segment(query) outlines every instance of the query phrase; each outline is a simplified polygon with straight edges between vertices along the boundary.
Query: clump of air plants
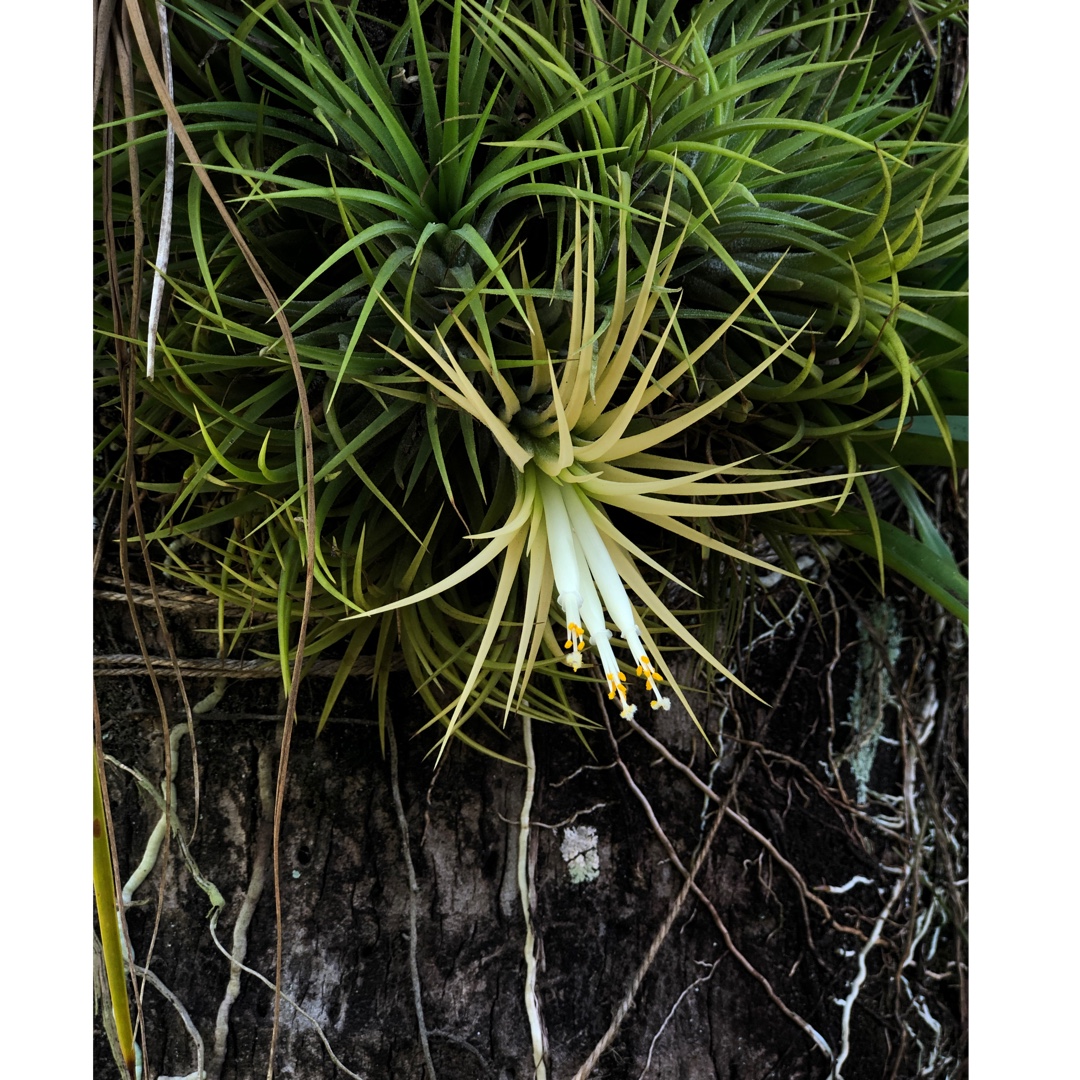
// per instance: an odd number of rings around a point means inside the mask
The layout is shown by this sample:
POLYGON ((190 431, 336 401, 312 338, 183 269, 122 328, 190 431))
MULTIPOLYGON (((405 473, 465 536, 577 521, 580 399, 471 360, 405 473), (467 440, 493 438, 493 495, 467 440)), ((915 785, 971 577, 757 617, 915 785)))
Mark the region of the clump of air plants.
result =
MULTIPOLYGON (((106 112, 95 189, 103 194, 96 332, 99 496, 134 497, 138 537, 167 580, 217 597, 216 652, 275 659, 295 719, 297 682, 331 661, 320 731, 352 675, 367 676, 383 730, 388 726, 391 672, 404 669, 440 735, 493 755, 512 715, 519 720, 531 777, 533 719, 588 728, 574 689, 600 686, 620 718, 690 704, 707 679, 678 685, 673 650, 756 696, 728 667, 712 619, 726 606, 731 631, 743 613, 724 585, 750 567, 776 571, 723 529, 752 515, 787 572, 796 570, 787 537, 837 537, 888 566, 963 619, 967 584, 905 467, 925 463, 959 468, 966 448, 966 108, 962 90, 941 113, 936 71, 928 94, 914 85, 924 36, 961 15, 962 4, 940 4, 905 28, 905 4, 882 16, 840 0, 795 6, 786 0, 610 0, 608 5, 570 0, 406 0, 399 24, 376 33, 356 2, 234 6, 179 0, 170 6, 175 105, 236 225, 224 228, 196 170, 180 170, 172 221, 161 221, 159 192, 170 184, 164 117, 144 78, 124 82, 125 127, 106 112), (153 380, 134 377, 152 276, 144 234, 172 233, 153 380), (910 532, 879 519, 865 472, 880 467, 912 521, 910 532)), ((519 880, 527 922, 528 780, 521 818, 519 880)))
MULTIPOLYGON (((378 54, 354 9, 312 2, 302 23, 282 5, 244 17, 200 0, 181 0, 174 25, 178 106, 284 303, 313 420, 315 510, 311 540, 295 378, 253 279, 194 178, 177 204, 157 378, 141 385, 132 437, 144 495, 160 504, 148 535, 169 574, 221 598, 218 650, 278 657, 288 687, 308 564, 315 574, 305 646, 306 662, 336 661, 322 721, 363 658, 385 720, 389 670, 400 659, 435 721, 470 742, 463 722, 474 715, 499 732, 509 713, 581 725, 567 687, 595 675, 621 711, 687 701, 662 653, 671 642, 733 678, 688 620, 660 596, 679 557, 753 563, 718 526, 757 513, 785 566, 785 536, 825 533, 862 548, 962 614, 966 582, 924 520, 917 487, 896 481, 920 533, 914 538, 877 519, 863 470, 928 461, 953 465, 962 452, 966 391, 964 328, 965 156, 963 100, 948 118, 904 96, 920 42, 891 15, 874 28, 847 4, 814 8, 706 0, 686 19, 682 6, 615 0, 608 19, 593 5, 566 2, 438 6, 413 2, 378 54), (735 430, 745 455, 719 465, 697 451, 735 430), (844 508, 804 490, 832 474, 843 479, 844 508)), ((160 187, 162 138, 149 134, 132 145, 147 191, 160 187)), ((142 264, 121 252, 115 291, 123 292, 142 264)), ((125 333, 102 315, 100 343, 125 333)), ((724 603, 710 567, 709 604, 724 603)), ((101 433, 104 448, 123 434, 118 425, 101 433)), ((100 483, 115 486, 117 462, 100 483)))

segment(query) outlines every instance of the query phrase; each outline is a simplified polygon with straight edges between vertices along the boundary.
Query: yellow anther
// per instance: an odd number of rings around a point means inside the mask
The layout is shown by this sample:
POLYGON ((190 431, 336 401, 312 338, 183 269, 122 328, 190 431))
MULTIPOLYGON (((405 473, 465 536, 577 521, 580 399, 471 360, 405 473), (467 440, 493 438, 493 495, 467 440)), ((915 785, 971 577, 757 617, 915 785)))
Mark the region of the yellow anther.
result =
POLYGON ((654 680, 659 683, 663 681, 663 677, 653 669, 651 663, 646 655, 642 655, 637 670, 637 676, 645 676, 650 689, 651 689, 650 680, 654 680))

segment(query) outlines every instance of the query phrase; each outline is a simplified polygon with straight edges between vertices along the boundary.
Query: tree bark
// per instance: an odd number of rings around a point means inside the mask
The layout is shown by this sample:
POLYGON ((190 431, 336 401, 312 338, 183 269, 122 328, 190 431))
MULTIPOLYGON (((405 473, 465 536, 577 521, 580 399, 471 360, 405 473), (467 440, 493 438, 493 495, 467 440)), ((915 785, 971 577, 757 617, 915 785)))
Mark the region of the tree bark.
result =
MULTIPOLYGON (((961 1076, 965 1073, 966 973, 961 935, 964 821, 964 643, 956 625, 911 596, 895 602, 902 645, 884 675, 893 691, 879 700, 879 727, 854 727, 852 701, 872 697, 858 627, 873 624, 875 592, 861 571, 848 570, 817 593, 820 620, 791 583, 768 593, 770 632, 761 616, 741 638, 739 671, 769 704, 717 687, 694 696, 709 744, 684 712, 652 713, 641 724, 664 749, 615 718, 609 723, 586 683, 578 704, 597 723, 585 746, 569 728, 533 724, 536 770, 527 866, 537 947, 537 1000, 547 1039, 546 1076, 569 1080, 597 1047, 640 972, 639 989, 591 1076, 744 1080, 961 1076), (854 774, 859 739, 873 741, 865 792, 854 774), (696 859, 695 888, 678 901, 696 859)), ((403 676, 393 697, 397 782, 417 887, 413 893, 394 793, 393 760, 383 749, 366 679, 355 678, 322 736, 302 717, 292 740, 280 846, 284 992, 310 1019, 283 1002, 273 1075, 281 1079, 341 1076, 315 1026, 345 1067, 361 1077, 524 1078, 535 1072, 526 1003, 525 922, 516 874, 525 770, 453 743, 436 767, 432 734, 403 676)), ((227 951, 260 863, 266 884, 251 914, 245 965, 273 980, 276 928, 265 777, 276 774, 283 706, 274 680, 235 680, 215 707, 195 718, 201 797, 190 857, 226 901, 215 931, 227 951)), ((136 956, 191 1016, 211 1080, 266 1077, 273 1013, 272 990, 244 971, 232 1009, 224 1009, 231 963, 212 941, 209 900, 174 836, 126 913, 136 956)), ((164 730, 146 676, 105 676, 98 681, 105 752, 160 785, 164 756, 164 730)), ((141 1042, 146 1077, 187 1077, 196 1069, 196 1045, 178 1010, 155 984, 143 988, 141 1042)), ((161 810, 129 774, 110 762, 106 769, 122 875, 138 864, 161 810)), ((195 809, 191 746, 180 740, 175 806, 184 836, 191 834, 195 809)), ((130 649, 126 606, 102 599, 98 653, 130 649)), ((180 611, 169 619, 179 647, 195 656, 207 618, 180 611)), ((521 723, 512 716, 503 736, 488 732, 488 744, 524 763, 521 723)), ((98 1014, 95 1076, 118 1076, 98 1014)), ((301 691, 301 717, 317 714, 326 682, 313 677, 301 691)), ((171 725, 185 720, 175 682, 162 678, 171 725)), ((211 691, 211 680, 187 679, 192 702, 211 691)), ((681 671, 687 686, 707 689, 688 660, 681 671)))

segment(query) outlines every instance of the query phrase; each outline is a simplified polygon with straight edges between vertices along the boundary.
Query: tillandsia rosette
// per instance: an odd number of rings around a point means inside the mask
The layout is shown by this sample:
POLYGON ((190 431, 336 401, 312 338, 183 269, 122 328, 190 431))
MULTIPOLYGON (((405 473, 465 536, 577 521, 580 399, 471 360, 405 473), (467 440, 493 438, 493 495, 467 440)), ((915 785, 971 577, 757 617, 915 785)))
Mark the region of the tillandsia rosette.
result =
POLYGON ((691 376, 697 362, 719 342, 758 295, 755 289, 707 338, 688 353, 679 346, 678 301, 673 302, 667 284, 682 238, 667 239, 665 202, 654 244, 633 295, 626 286, 628 207, 622 211, 621 285, 600 326, 595 293, 597 247, 591 206, 576 206, 572 251, 570 328, 564 356, 553 357, 547 343, 524 263, 520 262, 521 295, 531 356, 528 383, 511 383, 498 360, 462 322, 456 328, 490 393, 492 404, 443 335, 426 336, 396 315, 419 354, 417 360, 387 346, 391 356, 431 387, 446 407, 466 412, 487 430, 516 471, 515 498, 501 527, 468 537, 485 545, 462 566, 424 589, 354 617, 369 618, 420 602, 452 588, 495 561, 502 560, 495 595, 484 617, 487 628, 472 654, 472 665, 447 722, 447 738, 455 731, 489 657, 489 649, 506 620, 522 628, 506 695, 504 716, 524 698, 542 643, 577 672, 587 663, 585 646, 595 649, 609 695, 626 718, 637 710, 613 644, 613 624, 654 708, 671 708, 662 686, 666 682, 692 716, 693 711, 647 625, 665 628, 727 678, 748 690, 681 621, 644 578, 638 562, 680 585, 676 577, 614 524, 605 508, 613 508, 724 555, 774 569, 683 518, 709 520, 833 501, 835 496, 810 496, 797 489, 837 477, 794 477, 736 462, 722 466, 663 454, 664 447, 727 403, 780 355, 777 349, 747 375, 686 408, 675 402, 670 388, 691 376), (549 624, 552 597, 564 615, 565 641, 561 650, 549 624), (649 331, 662 299, 671 310, 658 336, 649 331), (527 585, 514 611, 508 602, 520 572, 527 585), (646 618, 634 611, 627 589, 643 603, 646 618), (725 500, 749 495, 773 498, 755 502, 725 500))

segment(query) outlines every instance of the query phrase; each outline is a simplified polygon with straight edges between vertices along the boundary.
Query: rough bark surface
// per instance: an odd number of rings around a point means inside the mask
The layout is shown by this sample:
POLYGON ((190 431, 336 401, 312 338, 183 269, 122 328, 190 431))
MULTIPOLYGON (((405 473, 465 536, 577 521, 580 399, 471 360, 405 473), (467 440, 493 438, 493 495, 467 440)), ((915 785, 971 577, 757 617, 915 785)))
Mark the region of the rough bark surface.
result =
MULTIPOLYGON (((718 685, 700 710, 711 748, 684 713, 652 714, 644 725, 728 806, 696 877, 705 902, 689 895, 641 983, 632 1008, 591 1076, 661 1080, 822 1080, 836 1074, 834 1063, 764 987, 815 1031, 842 1062, 843 1080, 965 1075, 966 962, 955 925, 962 920, 965 707, 963 638, 954 623, 894 588, 900 643, 876 729, 852 727, 852 701, 871 698, 859 628, 874 622, 875 590, 863 572, 851 569, 816 590, 820 621, 791 583, 770 590, 741 639, 740 670, 770 703, 768 707, 718 685), (852 772, 859 739, 874 741, 863 793, 852 772)), ((614 721, 619 753, 588 690, 580 704, 599 723, 586 748, 570 729, 536 726, 537 773, 529 860, 539 952, 538 995, 549 1047, 548 1077, 569 1080, 603 1035, 684 883, 641 802, 643 797, 686 868, 712 826, 717 804, 639 734, 614 721), (597 875, 577 882, 563 852, 567 828, 597 832, 597 875)), ((284 992, 311 1016, 342 1063, 360 1077, 426 1077, 410 968, 410 888, 391 781, 365 679, 357 679, 321 737, 304 718, 293 736, 280 849, 284 992)), ((524 922, 516 875, 524 770, 454 744, 437 766, 409 689, 402 681, 395 695, 399 785, 416 879, 417 974, 431 1061, 438 1078, 525 1078, 534 1074, 525 1006, 524 922)), ((144 964, 159 915, 149 967, 188 1012, 203 1042, 209 1077, 234 1080, 266 1076, 273 1014, 272 992, 245 972, 216 1061, 215 1032, 230 966, 211 938, 208 901, 173 840, 127 913, 138 963, 144 964)), ((227 950, 270 822, 259 796, 259 755, 276 775, 283 706, 274 680, 236 680, 215 708, 196 718, 201 803, 190 856, 225 899, 216 934, 227 950)), ((105 752, 159 785, 164 761, 162 722, 147 677, 102 677, 98 686, 105 752)), ((188 1077, 196 1067, 196 1047, 175 1006, 150 983, 143 990, 145 1077, 188 1077)), ((110 763, 107 773, 122 875, 137 865, 160 811, 130 775, 110 763)), ((310 1021, 283 1003, 274 1074, 281 1079, 341 1076, 310 1021)), ((273 980, 275 937, 272 870, 266 861, 267 883, 252 918, 245 964, 273 980)), ((97 651, 103 655, 132 651, 126 606, 102 600, 97 651)), ((176 808, 186 835, 195 819, 192 757, 186 738, 179 743, 176 808)), ((170 615, 169 625, 182 655, 206 655, 204 616, 170 615)), ((118 1075, 97 1015, 95 1076, 118 1075)), ((302 692, 301 715, 317 714, 323 682, 312 678, 302 692)), ((171 724, 185 718, 174 680, 161 680, 171 724)), ((523 762, 521 725, 510 719, 502 752, 523 762)), ((210 681, 187 680, 192 702, 211 690, 210 681)), ((155 642, 150 612, 139 613, 155 642)))

